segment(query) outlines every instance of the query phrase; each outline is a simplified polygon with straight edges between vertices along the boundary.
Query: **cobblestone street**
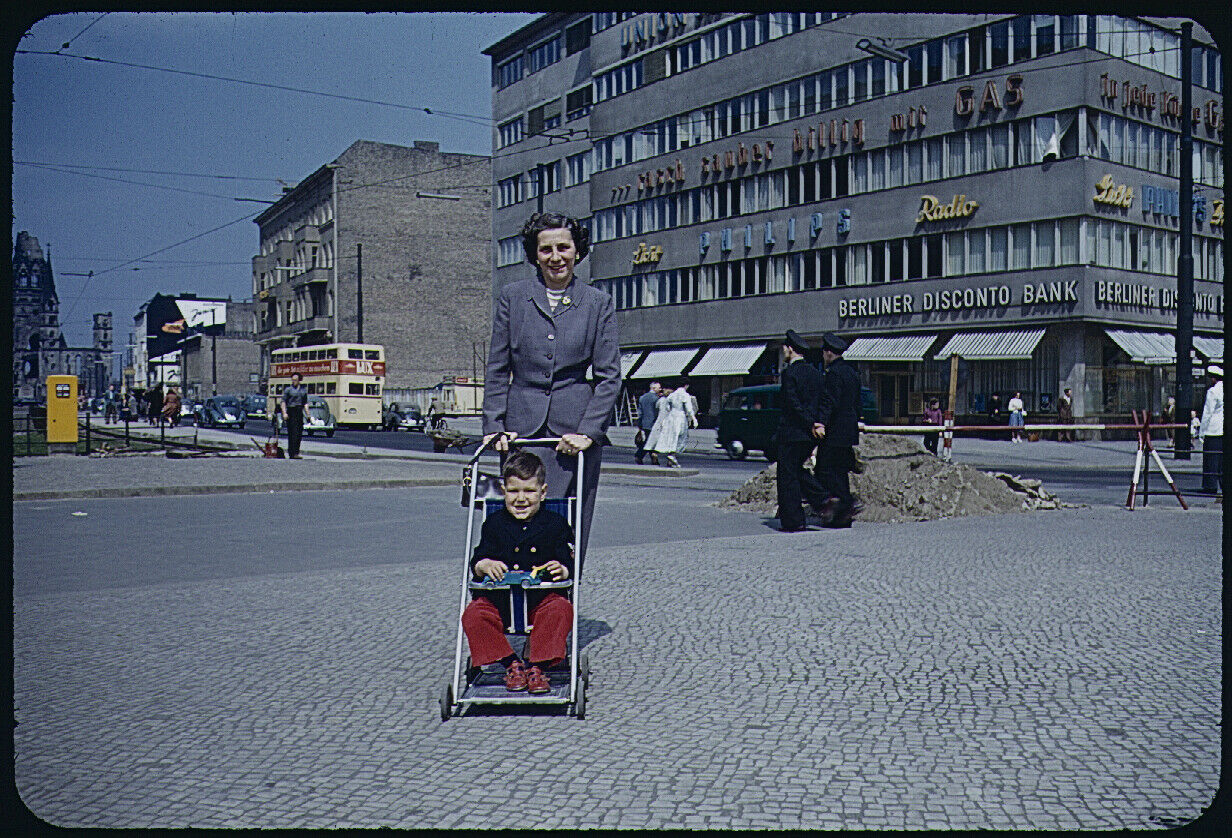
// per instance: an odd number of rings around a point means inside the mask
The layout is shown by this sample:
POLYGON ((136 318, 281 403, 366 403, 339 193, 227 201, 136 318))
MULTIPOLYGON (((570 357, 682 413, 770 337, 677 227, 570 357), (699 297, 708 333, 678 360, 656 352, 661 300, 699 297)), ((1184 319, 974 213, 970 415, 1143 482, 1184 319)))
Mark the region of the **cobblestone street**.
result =
POLYGON ((15 611, 16 775, 21 798, 37 816, 62 827, 453 827, 1111 829, 1155 828, 1188 822, 1212 801, 1219 775, 1221 653, 1219 511, 1153 507, 1134 511, 1103 507, 913 524, 859 524, 852 530, 714 538, 630 548, 591 548, 580 626, 593 671, 586 719, 524 709, 478 710, 441 724, 436 702, 451 669, 456 615, 455 560, 19 597, 15 611))

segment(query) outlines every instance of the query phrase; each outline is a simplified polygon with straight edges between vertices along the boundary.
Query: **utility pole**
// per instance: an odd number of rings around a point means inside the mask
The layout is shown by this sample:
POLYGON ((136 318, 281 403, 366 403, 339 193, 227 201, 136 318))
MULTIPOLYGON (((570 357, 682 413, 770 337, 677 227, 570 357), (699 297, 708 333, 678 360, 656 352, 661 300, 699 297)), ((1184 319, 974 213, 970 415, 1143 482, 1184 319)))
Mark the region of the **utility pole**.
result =
POLYGON ((1176 407, 1175 420, 1183 426, 1175 430, 1174 459, 1190 460, 1192 443, 1190 436, 1189 419, 1193 396, 1193 381, 1191 365, 1194 307, 1192 234, 1193 213, 1192 154, 1192 60, 1191 45, 1192 23, 1187 21, 1181 25, 1181 85, 1182 89, 1181 114, 1179 212, 1179 255, 1177 269, 1177 327, 1175 343, 1176 355, 1176 407))
POLYGON ((363 333, 363 305, 362 282, 362 243, 357 243, 357 291, 356 295, 357 313, 357 342, 362 344, 364 340, 363 333))
POLYGON ((543 165, 539 163, 536 167, 537 199, 537 213, 543 213, 543 165))
POLYGON ((217 337, 216 332, 216 308, 211 308, 211 356, 212 378, 212 395, 217 395, 217 375, 216 354, 217 348, 216 341, 217 337))

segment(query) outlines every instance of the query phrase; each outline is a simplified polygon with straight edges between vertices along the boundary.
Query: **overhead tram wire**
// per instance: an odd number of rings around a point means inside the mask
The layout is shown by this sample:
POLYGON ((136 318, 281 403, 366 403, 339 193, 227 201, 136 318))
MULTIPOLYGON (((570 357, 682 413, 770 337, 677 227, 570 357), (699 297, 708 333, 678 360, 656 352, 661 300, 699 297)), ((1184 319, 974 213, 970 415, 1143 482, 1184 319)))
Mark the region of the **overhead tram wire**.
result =
POLYGON ((419 112, 472 123, 490 128, 492 122, 491 118, 418 106, 368 99, 361 97, 326 92, 218 75, 95 57, 65 53, 57 51, 16 50, 15 54, 52 56, 148 70, 285 91, 419 112))
POLYGON ((76 169, 100 171, 112 171, 139 174, 150 174, 225 180, 239 180, 278 183, 285 182, 281 179, 274 178, 233 175, 211 174, 161 170, 136 169, 123 167, 93 166, 83 164, 17 160, 12 162, 16 165, 45 166, 55 166, 67 169, 76 169))
POLYGON ((195 195, 231 200, 237 200, 253 201, 262 199, 236 198, 231 196, 159 184, 149 183, 87 172, 61 168, 53 165, 35 164, 29 163, 19 164, 15 162, 14 165, 23 165, 49 171, 115 182, 195 195))

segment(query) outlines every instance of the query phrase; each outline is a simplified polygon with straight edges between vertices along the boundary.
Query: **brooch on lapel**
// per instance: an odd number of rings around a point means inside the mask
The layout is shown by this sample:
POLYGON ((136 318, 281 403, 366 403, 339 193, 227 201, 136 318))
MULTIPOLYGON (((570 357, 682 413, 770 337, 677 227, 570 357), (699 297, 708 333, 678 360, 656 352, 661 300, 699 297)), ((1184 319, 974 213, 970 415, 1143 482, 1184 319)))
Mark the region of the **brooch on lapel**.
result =
POLYGON ((570 297, 566 295, 561 298, 560 303, 564 306, 569 306, 572 301, 570 297))

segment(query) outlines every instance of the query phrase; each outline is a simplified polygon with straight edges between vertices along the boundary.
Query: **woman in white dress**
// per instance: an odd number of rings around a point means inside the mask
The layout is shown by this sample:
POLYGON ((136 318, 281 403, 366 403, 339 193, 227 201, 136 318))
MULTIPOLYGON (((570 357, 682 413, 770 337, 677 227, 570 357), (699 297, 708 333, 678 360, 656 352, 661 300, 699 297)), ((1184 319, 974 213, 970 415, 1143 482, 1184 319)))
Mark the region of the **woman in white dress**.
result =
POLYGON ((694 408, 687 392, 684 388, 677 387, 659 402, 659 414, 646 447, 665 457, 668 466, 678 468, 679 464, 675 456, 677 451, 681 434, 689 425, 696 422, 694 408))

